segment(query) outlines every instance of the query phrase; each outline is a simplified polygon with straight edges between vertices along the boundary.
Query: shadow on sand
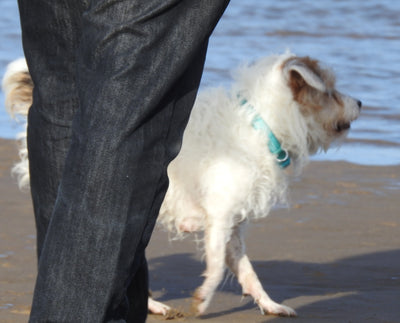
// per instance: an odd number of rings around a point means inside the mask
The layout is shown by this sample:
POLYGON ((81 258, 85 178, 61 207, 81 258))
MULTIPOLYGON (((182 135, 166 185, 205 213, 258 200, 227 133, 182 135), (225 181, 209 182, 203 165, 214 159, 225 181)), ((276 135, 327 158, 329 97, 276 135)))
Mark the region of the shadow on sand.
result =
MULTIPOLYGON (((346 312, 363 313, 364 317, 376 322, 396 322, 400 316, 400 250, 388 251, 361 255, 342 259, 329 263, 315 263, 284 261, 252 261, 253 265, 265 289, 274 300, 278 302, 288 301, 295 308, 299 315, 295 322, 313 319, 315 321, 337 317, 342 317, 345 322, 356 322, 347 319, 346 312)), ((194 291, 202 282, 201 274, 204 269, 205 264, 193 258, 192 254, 185 253, 149 259, 150 277, 150 285, 152 290, 163 296, 156 298, 163 302, 190 297, 194 291)), ((237 304, 236 300, 232 300, 225 310, 204 315, 203 319, 216 319, 228 314, 255 308, 254 302, 249 298, 237 307, 232 307, 232 304, 237 304)), ((232 279, 228 276, 218 290, 222 293, 240 299, 241 289, 235 278, 232 279)), ((286 322, 285 318, 275 318, 281 322, 286 322)))

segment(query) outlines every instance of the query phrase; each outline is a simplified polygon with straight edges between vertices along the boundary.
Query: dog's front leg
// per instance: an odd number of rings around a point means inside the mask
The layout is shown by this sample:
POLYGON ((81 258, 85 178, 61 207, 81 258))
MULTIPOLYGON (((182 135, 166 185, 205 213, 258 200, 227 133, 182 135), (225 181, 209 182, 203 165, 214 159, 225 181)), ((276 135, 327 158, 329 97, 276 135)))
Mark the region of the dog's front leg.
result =
POLYGON ((244 224, 243 222, 233 229, 232 235, 227 247, 227 252, 226 261, 228 266, 236 276, 243 289, 243 295, 251 295, 259 306, 262 314, 268 313, 269 314, 285 316, 296 316, 296 312, 294 310, 287 306, 274 302, 264 290, 245 252, 244 234, 243 231, 244 224))
POLYGON ((208 306, 218 286, 223 278, 225 267, 226 243, 229 238, 231 230, 229 226, 224 221, 220 221, 222 217, 213 217, 209 219, 208 224, 205 230, 205 236, 206 270, 204 274, 205 278, 204 282, 196 291, 194 297, 194 308, 197 314, 200 315, 204 313, 208 306))

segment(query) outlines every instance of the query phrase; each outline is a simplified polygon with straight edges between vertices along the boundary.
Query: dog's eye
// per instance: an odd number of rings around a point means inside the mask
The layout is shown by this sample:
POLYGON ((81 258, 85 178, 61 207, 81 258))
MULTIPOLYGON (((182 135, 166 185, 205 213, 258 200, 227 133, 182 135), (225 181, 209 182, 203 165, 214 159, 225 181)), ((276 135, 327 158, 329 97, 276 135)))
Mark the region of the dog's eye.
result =
POLYGON ((329 97, 334 100, 337 104, 342 106, 343 104, 343 100, 342 102, 340 95, 335 91, 333 91, 328 93, 329 97))

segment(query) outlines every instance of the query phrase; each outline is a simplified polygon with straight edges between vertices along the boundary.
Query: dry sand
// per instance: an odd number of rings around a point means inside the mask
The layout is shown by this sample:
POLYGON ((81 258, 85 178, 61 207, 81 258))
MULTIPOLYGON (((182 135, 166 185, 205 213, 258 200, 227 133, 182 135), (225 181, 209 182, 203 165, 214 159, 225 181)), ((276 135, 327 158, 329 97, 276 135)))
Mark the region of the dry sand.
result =
MULTIPOLYGON (((274 210, 267 218, 251 224, 246 238, 249 256, 264 286, 272 298, 296 309, 299 317, 292 319, 269 316, 262 316, 251 299, 241 297, 241 290, 235 279, 227 278, 216 294, 206 315, 201 318, 187 316, 174 319, 179 322, 394 322, 400 322, 400 166, 385 167, 360 166, 339 162, 313 162, 307 168, 302 177, 291 185, 292 208, 274 210)), ((27 322, 36 272, 35 247, 35 231, 29 193, 21 193, 10 175, 10 168, 17 159, 16 142, 0 139, 0 322, 27 322)), ((202 281, 201 274, 205 265, 193 239, 189 237, 182 241, 168 242, 168 234, 156 228, 147 253, 151 275, 151 287, 156 298, 169 304, 186 313, 190 310, 191 294, 202 281)), ((147 322, 162 322, 167 318, 151 315, 147 322)))

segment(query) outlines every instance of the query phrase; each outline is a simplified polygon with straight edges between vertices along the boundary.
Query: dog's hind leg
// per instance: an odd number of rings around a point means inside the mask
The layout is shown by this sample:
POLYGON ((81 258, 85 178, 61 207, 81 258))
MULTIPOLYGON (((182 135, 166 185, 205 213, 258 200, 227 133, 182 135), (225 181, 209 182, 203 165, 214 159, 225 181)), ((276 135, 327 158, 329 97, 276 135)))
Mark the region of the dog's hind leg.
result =
POLYGON ((223 220, 228 217, 219 216, 221 217, 209 217, 205 232, 205 244, 206 270, 204 274, 205 278, 204 282, 196 291, 194 295, 194 309, 198 315, 203 314, 207 308, 218 286, 222 280, 225 270, 226 243, 229 239, 231 232, 231 225, 223 220))
POLYGON ((296 316, 296 312, 294 310, 287 306, 279 304, 273 301, 265 291, 262 286, 245 252, 244 235, 243 231, 244 224, 243 222, 233 229, 232 235, 227 247, 226 261, 227 265, 236 276, 243 289, 243 296, 251 295, 254 299, 263 314, 270 314, 284 316, 296 316))

